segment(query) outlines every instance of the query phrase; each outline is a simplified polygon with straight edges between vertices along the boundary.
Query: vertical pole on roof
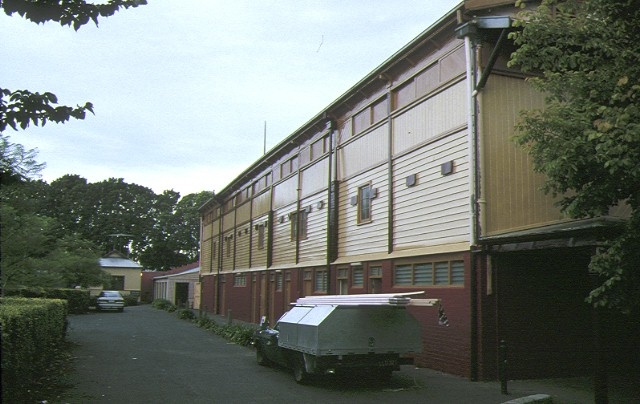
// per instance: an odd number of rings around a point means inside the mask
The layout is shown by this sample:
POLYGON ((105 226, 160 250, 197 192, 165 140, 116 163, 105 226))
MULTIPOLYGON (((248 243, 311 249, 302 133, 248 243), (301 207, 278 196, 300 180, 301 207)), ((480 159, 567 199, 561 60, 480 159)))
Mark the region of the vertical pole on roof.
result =
POLYGON ((265 119, 264 123, 263 134, 263 155, 267 154, 266 153, 266 147, 267 129, 267 122, 265 119))

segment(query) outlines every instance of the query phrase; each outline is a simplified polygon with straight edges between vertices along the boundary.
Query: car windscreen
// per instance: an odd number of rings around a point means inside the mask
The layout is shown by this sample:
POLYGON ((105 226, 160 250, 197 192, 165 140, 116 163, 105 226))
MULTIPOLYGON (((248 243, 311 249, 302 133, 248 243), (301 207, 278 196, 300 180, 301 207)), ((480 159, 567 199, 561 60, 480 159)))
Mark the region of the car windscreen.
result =
POLYGON ((122 297, 121 296, 118 292, 101 292, 100 297, 118 298, 122 297))

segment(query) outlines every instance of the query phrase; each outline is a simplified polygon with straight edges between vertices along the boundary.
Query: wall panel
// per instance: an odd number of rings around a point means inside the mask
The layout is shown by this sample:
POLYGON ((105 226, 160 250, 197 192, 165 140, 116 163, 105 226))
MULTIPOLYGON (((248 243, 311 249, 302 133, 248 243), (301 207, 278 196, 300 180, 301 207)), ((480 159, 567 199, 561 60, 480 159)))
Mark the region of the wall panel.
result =
POLYGON ((395 117, 392 122, 393 134, 393 150, 395 156, 442 134, 449 132, 453 129, 466 125, 467 117, 466 86, 463 80, 452 86, 426 99, 395 117))
POLYGON ((301 208, 310 207, 307 220, 307 238, 299 242, 299 262, 310 262, 322 260, 326 260, 327 247, 327 217, 328 211, 327 202, 327 197, 326 193, 322 192, 301 201, 301 208), (318 207, 318 202, 322 202, 322 207, 318 207))
POLYGON ((513 142, 514 128, 521 110, 537 108, 543 106, 543 95, 533 90, 523 79, 492 75, 482 93, 481 108, 483 151, 483 159, 485 163, 485 195, 487 203, 486 214, 486 235, 547 224, 564 218, 554 203, 555 199, 541 191, 544 180, 544 176, 533 171, 532 164, 526 152, 513 142))
POLYGON ((328 183, 328 167, 329 158, 324 158, 313 163, 313 164, 301 171, 301 197, 306 197, 326 188, 328 183))
POLYGON ((293 204, 274 212, 274 227, 273 244, 273 265, 295 264, 295 249, 296 245, 295 241, 291 239, 291 224, 289 216, 290 213, 295 211, 297 205, 293 204))
POLYGON ((423 147, 394 160, 394 249, 408 249, 452 242, 461 242, 469 239, 469 166, 467 148, 466 131, 460 131, 423 147), (441 164, 448 161, 453 161, 455 171, 449 175, 441 175, 441 164), (415 175, 415 185, 407 187, 407 177, 415 175))
POLYGON ((338 174, 340 178, 345 178, 353 175, 388 159, 388 124, 385 124, 347 144, 338 150, 338 174))
POLYGON ((361 254, 387 252, 388 206, 389 190, 387 176, 387 165, 383 164, 362 174, 340 183, 338 210, 339 221, 338 248, 338 256, 342 257, 361 254), (364 224, 357 224, 358 209, 357 205, 351 205, 351 197, 357 196, 359 187, 365 185, 370 182, 373 187, 378 189, 377 197, 372 200, 372 222, 364 224))

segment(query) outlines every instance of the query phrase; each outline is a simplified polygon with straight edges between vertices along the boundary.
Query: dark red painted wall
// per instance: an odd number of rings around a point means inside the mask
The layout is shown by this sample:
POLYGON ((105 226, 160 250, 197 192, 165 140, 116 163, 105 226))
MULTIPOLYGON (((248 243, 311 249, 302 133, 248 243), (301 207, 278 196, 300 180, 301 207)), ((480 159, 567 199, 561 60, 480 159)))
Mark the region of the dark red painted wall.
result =
POLYGON ((589 261, 589 254, 578 250, 564 249, 562 250, 504 254, 493 260, 497 265, 498 281, 499 339, 506 342, 508 358, 508 377, 517 379, 589 374, 591 370, 592 328, 592 311, 584 301, 591 287, 587 266, 589 261))
POLYGON ((200 309, 205 312, 210 313, 215 313, 215 287, 214 276, 203 276, 201 283, 201 302, 200 309))

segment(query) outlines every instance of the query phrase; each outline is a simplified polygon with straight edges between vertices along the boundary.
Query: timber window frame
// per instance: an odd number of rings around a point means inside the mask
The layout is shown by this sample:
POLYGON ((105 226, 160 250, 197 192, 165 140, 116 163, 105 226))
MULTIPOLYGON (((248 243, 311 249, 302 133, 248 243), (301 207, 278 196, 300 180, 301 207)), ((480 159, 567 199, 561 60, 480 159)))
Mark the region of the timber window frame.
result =
POLYGON ((246 273, 237 273, 235 274, 234 275, 233 282, 233 286, 236 287, 246 287, 246 273))
POLYGON ((328 273, 326 269, 315 269, 314 274, 314 292, 327 293, 328 277, 328 273))
POLYGON ((369 183, 359 187, 356 201, 357 209, 357 224, 363 224, 372 222, 372 201, 376 196, 377 190, 373 188, 371 183, 369 183))
POLYGON ((300 210, 296 212, 292 212, 289 214, 289 218, 291 226, 290 237, 290 241, 298 240, 298 241, 307 239, 308 227, 308 214, 311 208, 306 208, 300 210))
POLYGON ((352 287, 357 288, 364 288, 364 269, 362 265, 356 265, 351 267, 351 274, 352 284, 351 282, 352 287))
POLYGON ((428 262, 405 263, 401 263, 394 265, 393 274, 393 285, 397 287, 430 286, 443 286, 464 287, 465 269, 464 260, 436 260, 428 262))
POLYGON ((265 229, 266 227, 264 223, 263 223, 256 225, 257 235, 257 249, 260 250, 264 250, 265 246, 266 235, 266 231, 265 229))

